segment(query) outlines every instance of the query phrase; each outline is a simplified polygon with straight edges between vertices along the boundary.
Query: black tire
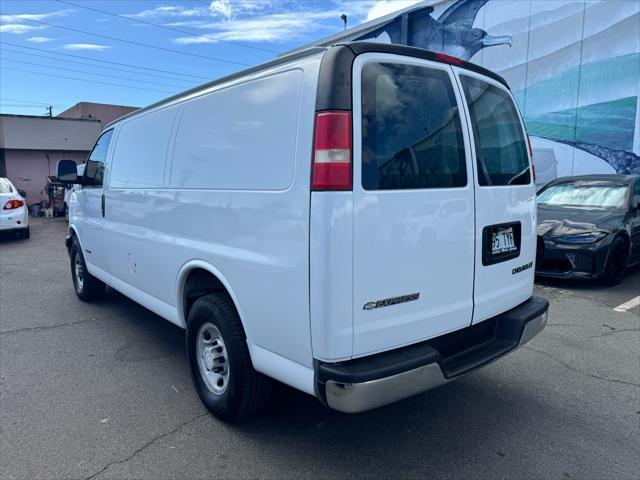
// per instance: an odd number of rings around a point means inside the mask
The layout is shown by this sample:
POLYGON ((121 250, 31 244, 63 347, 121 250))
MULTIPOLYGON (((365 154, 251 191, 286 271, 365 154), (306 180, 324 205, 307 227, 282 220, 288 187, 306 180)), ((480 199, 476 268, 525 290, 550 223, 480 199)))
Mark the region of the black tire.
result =
POLYGON ((624 276, 625 271, 628 258, 628 248, 626 242, 620 238, 615 238, 609 249, 605 262, 604 272, 602 276, 602 281, 605 285, 614 286, 620 284, 624 276))
POLYGON ((106 288, 105 283, 95 277, 88 272, 82 250, 76 237, 74 239, 70 251, 70 260, 71 272, 75 293, 83 301, 89 302, 100 299, 104 296, 106 288), (76 262, 79 262, 79 268, 76 268, 76 262))
POLYGON ((234 422, 250 416, 267 403, 271 390, 271 380, 254 370, 246 341, 246 336, 240 320, 230 298, 225 293, 216 293, 203 296, 194 303, 189 312, 186 333, 186 345, 193 383, 202 402, 213 415, 226 422, 234 422), (197 342, 201 341, 201 327, 206 324, 215 326, 221 335, 227 359, 225 359, 228 370, 227 383, 223 392, 217 394, 208 386, 199 366, 197 342))
POLYGON ((30 237, 30 227, 25 228, 27 229, 20 230, 19 234, 20 238, 25 239, 29 239, 30 237))

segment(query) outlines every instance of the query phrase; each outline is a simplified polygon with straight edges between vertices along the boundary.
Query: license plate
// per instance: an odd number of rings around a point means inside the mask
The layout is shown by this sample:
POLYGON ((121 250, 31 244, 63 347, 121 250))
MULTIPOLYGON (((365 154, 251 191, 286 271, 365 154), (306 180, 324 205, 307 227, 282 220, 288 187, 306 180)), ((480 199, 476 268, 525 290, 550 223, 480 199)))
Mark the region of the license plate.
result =
POLYGON ((492 233, 492 248, 491 252, 493 256, 494 255, 513 252, 517 250, 515 239, 512 227, 505 228, 496 230, 492 233))

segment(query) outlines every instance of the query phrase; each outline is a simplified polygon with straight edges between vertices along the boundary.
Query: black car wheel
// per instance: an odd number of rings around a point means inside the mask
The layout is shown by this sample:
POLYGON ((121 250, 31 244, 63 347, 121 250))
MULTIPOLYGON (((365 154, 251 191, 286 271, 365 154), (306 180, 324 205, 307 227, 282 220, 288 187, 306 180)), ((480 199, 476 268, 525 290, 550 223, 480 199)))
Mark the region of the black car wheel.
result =
POLYGON ((77 296, 82 300, 88 302, 102 298, 105 294, 106 286, 102 281, 90 274, 86 266, 85 260, 78 240, 74 238, 70 251, 71 272, 74 288, 77 296))
POLYGON ((620 238, 616 238, 613 242, 610 247, 605 263, 604 272, 602 278, 603 283, 611 286, 618 285, 622 280, 625 272, 628 256, 628 248, 626 242, 620 238))
POLYGON ((227 422, 237 421, 254 413, 267 402, 271 388, 271 380, 253 369, 244 331, 239 318, 228 296, 218 293, 204 295, 194 303, 189 312, 186 333, 186 344, 193 382, 203 404, 213 415, 227 422))

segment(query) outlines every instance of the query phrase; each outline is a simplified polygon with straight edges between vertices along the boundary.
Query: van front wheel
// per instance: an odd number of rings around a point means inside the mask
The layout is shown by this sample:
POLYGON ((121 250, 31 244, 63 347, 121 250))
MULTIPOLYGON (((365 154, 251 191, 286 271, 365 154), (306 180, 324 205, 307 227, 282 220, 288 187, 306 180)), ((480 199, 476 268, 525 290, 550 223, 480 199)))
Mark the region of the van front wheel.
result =
POLYGON ((195 302, 189 312, 186 333, 186 344, 193 382, 202 402, 211 413, 222 420, 230 422, 239 420, 252 414, 267 402, 270 393, 271 383, 270 379, 254 370, 249 353, 243 328, 236 311, 227 295, 217 293, 203 296, 195 302))
POLYGON ((102 298, 105 294, 106 286, 102 281, 90 274, 87 269, 80 245, 76 237, 74 239, 70 250, 71 272, 75 293, 82 300, 88 302, 102 298))

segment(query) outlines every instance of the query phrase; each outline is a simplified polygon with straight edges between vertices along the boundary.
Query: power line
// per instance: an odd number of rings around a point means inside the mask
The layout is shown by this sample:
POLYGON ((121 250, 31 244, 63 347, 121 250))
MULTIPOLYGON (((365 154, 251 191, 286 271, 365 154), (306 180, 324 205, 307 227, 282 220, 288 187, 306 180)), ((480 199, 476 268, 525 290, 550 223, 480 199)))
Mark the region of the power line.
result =
POLYGON ((0 12, 0 15, 16 18, 22 21, 27 21, 48 26, 84 34, 111 40, 163 51, 185 55, 193 57, 200 58, 247 67, 250 66, 249 64, 198 54, 144 43, 96 33, 50 23, 32 19, 25 18, 0 12))
POLYGON ((47 104, 43 104, 33 105, 29 104, 11 103, 0 103, 0 107, 10 107, 29 108, 33 108, 42 109, 42 107, 48 106, 47 104))
POLYGON ((137 75, 145 75, 149 76, 153 75, 153 78, 163 78, 175 81, 190 83, 191 80, 175 78, 163 75, 159 75, 155 73, 151 74, 126 69, 116 68, 109 66, 95 65, 90 63, 74 60, 70 60, 61 58, 57 58, 28 52, 22 52, 18 50, 9 49, 3 46, 4 51, 16 54, 32 56, 54 61, 58 61, 77 64, 96 68, 100 68, 115 71, 119 71, 127 73, 131 73, 137 75))
MULTIPOLYGON (((185 89, 189 87, 178 85, 139 79, 128 77, 98 73, 88 72, 81 70, 69 68, 65 67, 65 71, 79 73, 87 75, 91 75, 95 76, 112 78, 122 80, 152 84, 163 86, 185 89)), ((29 62, 18 60, 2 58, 2 62, 11 62, 46 68, 55 69, 59 68, 55 66, 44 65, 37 63, 29 62)))
POLYGON ((170 71, 148 67, 105 60, 97 59, 79 55, 57 52, 49 50, 26 46, 0 40, 0 44, 3 44, 26 49, 58 55, 82 59, 98 62, 140 69, 150 71, 164 73, 208 80, 212 79, 209 77, 170 71))
MULTIPOLYGON (((0 98, 0 102, 19 102, 25 104, 30 104, 34 106, 48 106, 50 105, 59 108, 67 108, 72 105, 67 105, 55 104, 48 102, 41 102, 29 100, 20 99, 4 98, 0 98)), ((0 103, 1 105, 5 106, 9 104, 4 103, 0 103)))
POLYGON ((108 82, 103 82, 95 80, 83 79, 75 77, 72 77, 32 71, 5 67, 0 67, 1 70, 5 70, 26 73, 57 78, 100 84, 113 86, 122 87, 130 89, 134 89, 150 91, 162 93, 175 93, 172 91, 162 90, 146 88, 108 82))
MULTIPOLYGON (((119 18, 171 31, 189 35, 199 38, 210 38, 210 37, 185 30, 154 23, 124 15, 122 15, 107 11, 63 0, 55 0, 61 3, 84 9, 119 18)), ((216 39, 215 41, 229 44, 262 51, 272 53, 279 53, 278 51, 242 43, 220 39, 216 39)))

